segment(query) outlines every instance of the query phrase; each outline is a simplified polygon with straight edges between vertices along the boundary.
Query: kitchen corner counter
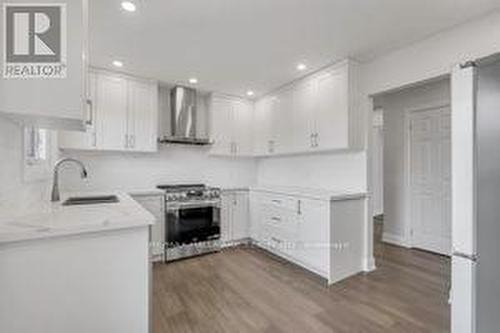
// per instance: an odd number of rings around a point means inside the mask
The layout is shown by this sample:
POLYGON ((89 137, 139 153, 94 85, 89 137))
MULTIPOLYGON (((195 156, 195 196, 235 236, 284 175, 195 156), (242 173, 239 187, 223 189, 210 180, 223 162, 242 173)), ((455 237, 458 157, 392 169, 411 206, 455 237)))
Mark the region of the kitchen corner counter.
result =
POLYGON ((31 205, 21 212, 4 212, 0 218, 0 245, 6 243, 75 235, 132 228, 145 227, 155 223, 155 218, 126 193, 67 193, 62 197, 60 202, 55 203, 47 202, 38 202, 31 205), (120 202, 114 203, 67 206, 63 206, 62 202, 69 197, 99 195, 102 194, 116 194, 120 202))
POLYGON ((264 185, 262 186, 255 186, 250 188, 250 191, 265 192, 303 197, 312 199, 330 201, 338 201, 360 199, 367 197, 367 192, 347 191, 335 191, 326 189, 314 188, 279 186, 270 186, 264 185))

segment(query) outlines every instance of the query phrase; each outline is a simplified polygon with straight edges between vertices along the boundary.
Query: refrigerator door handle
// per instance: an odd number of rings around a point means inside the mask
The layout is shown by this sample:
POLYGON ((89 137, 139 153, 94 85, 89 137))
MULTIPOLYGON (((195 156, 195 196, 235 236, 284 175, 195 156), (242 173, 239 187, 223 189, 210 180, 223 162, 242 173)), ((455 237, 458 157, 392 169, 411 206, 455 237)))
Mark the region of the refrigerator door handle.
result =
POLYGON ((453 256, 459 257, 476 262, 478 261, 478 256, 475 254, 468 254, 460 252, 453 252, 453 256))

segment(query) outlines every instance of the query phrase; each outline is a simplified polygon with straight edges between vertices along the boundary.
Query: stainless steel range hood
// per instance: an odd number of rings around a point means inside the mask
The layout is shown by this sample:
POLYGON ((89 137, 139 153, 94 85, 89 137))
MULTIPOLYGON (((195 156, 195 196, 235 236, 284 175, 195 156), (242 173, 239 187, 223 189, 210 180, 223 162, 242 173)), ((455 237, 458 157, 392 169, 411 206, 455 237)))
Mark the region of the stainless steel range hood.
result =
POLYGON ((173 143, 186 144, 205 145, 210 144, 209 139, 199 137, 197 130, 197 93, 195 89, 180 86, 176 86, 170 90, 170 113, 171 135, 165 136, 159 140, 162 143, 173 143))

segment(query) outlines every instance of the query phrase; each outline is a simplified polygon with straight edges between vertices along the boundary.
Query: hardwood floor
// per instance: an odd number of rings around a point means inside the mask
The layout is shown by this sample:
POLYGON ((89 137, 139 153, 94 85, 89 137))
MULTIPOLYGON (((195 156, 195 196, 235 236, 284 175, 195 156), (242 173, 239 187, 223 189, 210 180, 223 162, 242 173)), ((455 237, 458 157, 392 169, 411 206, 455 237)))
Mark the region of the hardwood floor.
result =
POLYGON ((449 332, 449 306, 447 301, 450 271, 449 258, 421 251, 405 249, 381 243, 381 224, 377 223, 375 237, 376 271, 355 276, 329 287, 317 276, 258 249, 248 247, 223 250, 223 252, 168 264, 157 264, 154 268, 153 328, 155 333, 166 332, 413 332, 449 332))

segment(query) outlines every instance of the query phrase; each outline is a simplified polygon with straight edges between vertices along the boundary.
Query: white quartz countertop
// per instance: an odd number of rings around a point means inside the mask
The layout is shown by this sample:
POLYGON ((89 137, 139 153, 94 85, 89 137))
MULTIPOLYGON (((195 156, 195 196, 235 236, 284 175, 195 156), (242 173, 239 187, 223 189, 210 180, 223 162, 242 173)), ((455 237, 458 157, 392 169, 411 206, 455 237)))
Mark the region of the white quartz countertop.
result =
POLYGON ((349 191, 338 191, 326 189, 316 188, 297 187, 289 186, 274 186, 260 185, 258 186, 254 186, 249 189, 252 191, 267 192, 272 193, 295 196, 303 197, 320 200, 335 201, 358 199, 364 198, 367 196, 367 192, 349 191))
POLYGON ((12 242, 88 233, 148 226, 155 223, 155 217, 141 206, 127 194, 122 192, 101 192, 99 193, 69 193, 63 194, 60 202, 52 203, 47 201, 32 203, 21 211, 3 212, 0 218, 0 244, 12 242), (112 195, 117 195, 119 202, 115 203, 63 206, 62 202, 69 197, 77 197, 101 195, 112 195))

